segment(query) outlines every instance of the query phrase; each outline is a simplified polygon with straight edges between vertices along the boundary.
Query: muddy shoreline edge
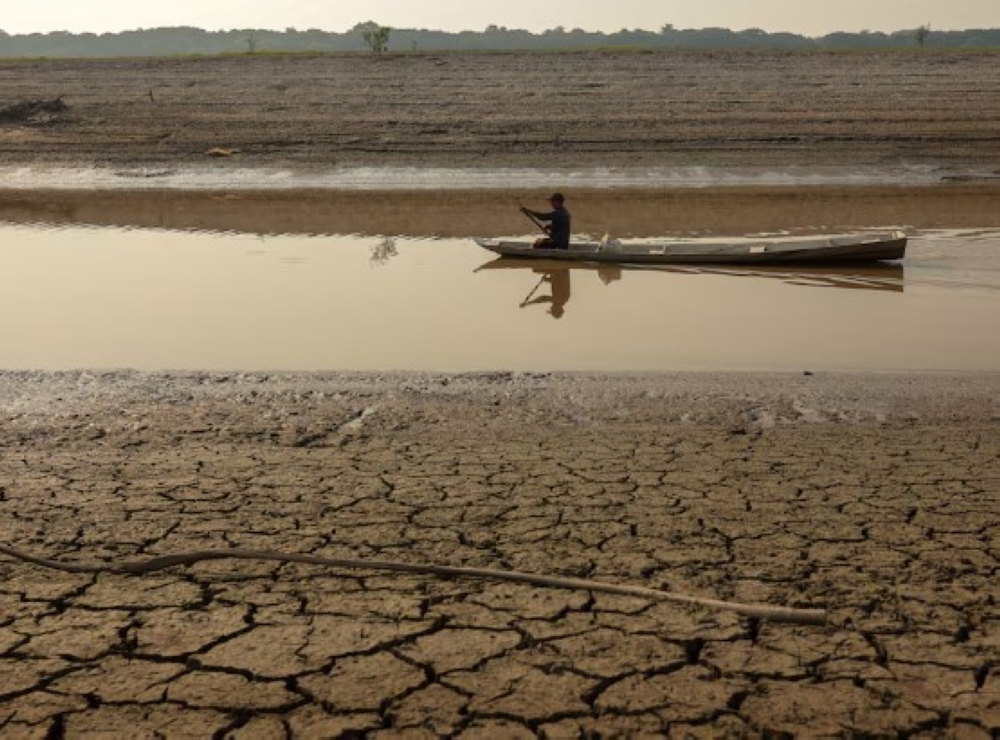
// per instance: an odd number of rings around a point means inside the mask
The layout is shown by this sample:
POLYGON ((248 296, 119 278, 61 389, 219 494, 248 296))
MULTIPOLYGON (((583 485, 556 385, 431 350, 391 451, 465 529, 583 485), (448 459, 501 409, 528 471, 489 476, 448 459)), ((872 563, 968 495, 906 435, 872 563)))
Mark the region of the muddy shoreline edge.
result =
MULTIPOLYGON (((128 403, 144 405, 195 397, 208 403, 262 399, 279 405, 283 399, 301 400, 301 396, 379 397, 387 404, 461 399, 469 408, 498 406, 498 399, 513 414, 519 402, 555 407, 564 400, 586 409, 589 415, 630 422, 653 418, 662 423, 696 423, 695 409, 703 413, 707 423, 732 421, 729 415, 750 404, 790 408, 794 399, 806 400, 815 407, 812 412, 782 419, 783 423, 880 423, 888 421, 953 420, 988 422, 1000 420, 1000 403, 995 396, 1000 384, 1000 372, 744 372, 529 372, 489 371, 456 373, 397 371, 327 371, 305 372, 261 371, 177 371, 83 370, 56 371, 0 370, 1 408, 11 412, 16 409, 57 418, 81 408, 128 403)), ((472 424, 458 415, 452 424, 472 424)))

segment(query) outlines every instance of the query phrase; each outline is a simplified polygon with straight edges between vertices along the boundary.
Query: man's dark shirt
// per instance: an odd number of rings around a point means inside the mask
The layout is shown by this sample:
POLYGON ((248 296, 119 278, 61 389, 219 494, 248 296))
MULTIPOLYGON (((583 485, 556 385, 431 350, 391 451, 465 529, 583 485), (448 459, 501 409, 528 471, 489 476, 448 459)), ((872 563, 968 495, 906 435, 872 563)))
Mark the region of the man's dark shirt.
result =
POLYGON ((569 248, 571 228, 571 216, 568 210, 564 206, 559 206, 549 213, 532 212, 534 216, 543 221, 551 222, 549 237, 556 248, 569 248))

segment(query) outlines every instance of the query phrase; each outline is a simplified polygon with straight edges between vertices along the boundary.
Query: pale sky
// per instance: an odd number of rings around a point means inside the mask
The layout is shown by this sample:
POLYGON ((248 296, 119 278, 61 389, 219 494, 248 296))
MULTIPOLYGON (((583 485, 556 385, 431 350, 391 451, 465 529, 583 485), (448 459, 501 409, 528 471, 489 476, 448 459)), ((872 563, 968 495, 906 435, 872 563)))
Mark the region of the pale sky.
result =
POLYGON ((211 0, 0 0, 0 29, 10 33, 59 30, 99 32, 182 25, 216 29, 243 28, 318 28, 329 31, 344 31, 362 21, 372 20, 394 28, 428 28, 450 30, 480 30, 491 24, 538 31, 557 26, 608 31, 637 28, 656 30, 668 22, 679 28, 726 27, 736 30, 757 27, 770 31, 788 31, 816 36, 834 30, 857 31, 888 31, 910 29, 928 23, 936 30, 1000 27, 1000 0, 766 0, 505 0, 498 2, 475 0, 211 0))

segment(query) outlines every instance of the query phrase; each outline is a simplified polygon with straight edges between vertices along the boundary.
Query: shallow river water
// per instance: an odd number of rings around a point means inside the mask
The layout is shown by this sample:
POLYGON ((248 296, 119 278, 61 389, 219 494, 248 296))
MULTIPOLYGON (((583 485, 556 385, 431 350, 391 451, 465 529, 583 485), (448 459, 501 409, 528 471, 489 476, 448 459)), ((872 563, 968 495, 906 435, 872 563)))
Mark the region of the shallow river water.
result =
POLYGON ((311 237, 0 225, 0 265, 6 286, 0 293, 0 369, 282 370, 519 370, 658 371, 681 370, 999 370, 1000 358, 1000 232, 987 230, 916 232, 902 265, 865 270, 619 269, 499 262, 471 241, 341 236, 311 237))

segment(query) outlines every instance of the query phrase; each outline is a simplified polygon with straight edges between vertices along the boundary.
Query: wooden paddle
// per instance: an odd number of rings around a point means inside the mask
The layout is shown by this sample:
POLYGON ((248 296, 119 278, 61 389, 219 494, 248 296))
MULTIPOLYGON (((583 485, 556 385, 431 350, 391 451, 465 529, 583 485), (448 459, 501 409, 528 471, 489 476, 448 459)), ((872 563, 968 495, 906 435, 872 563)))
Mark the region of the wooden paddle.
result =
POLYGON ((528 218, 548 237, 549 233, 544 225, 531 214, 523 205, 519 205, 519 210, 528 218))
POLYGON ((543 275, 538 283, 521 303, 519 307, 523 308, 527 307, 530 303, 535 294, 538 290, 544 283, 546 281, 547 275, 543 275))

